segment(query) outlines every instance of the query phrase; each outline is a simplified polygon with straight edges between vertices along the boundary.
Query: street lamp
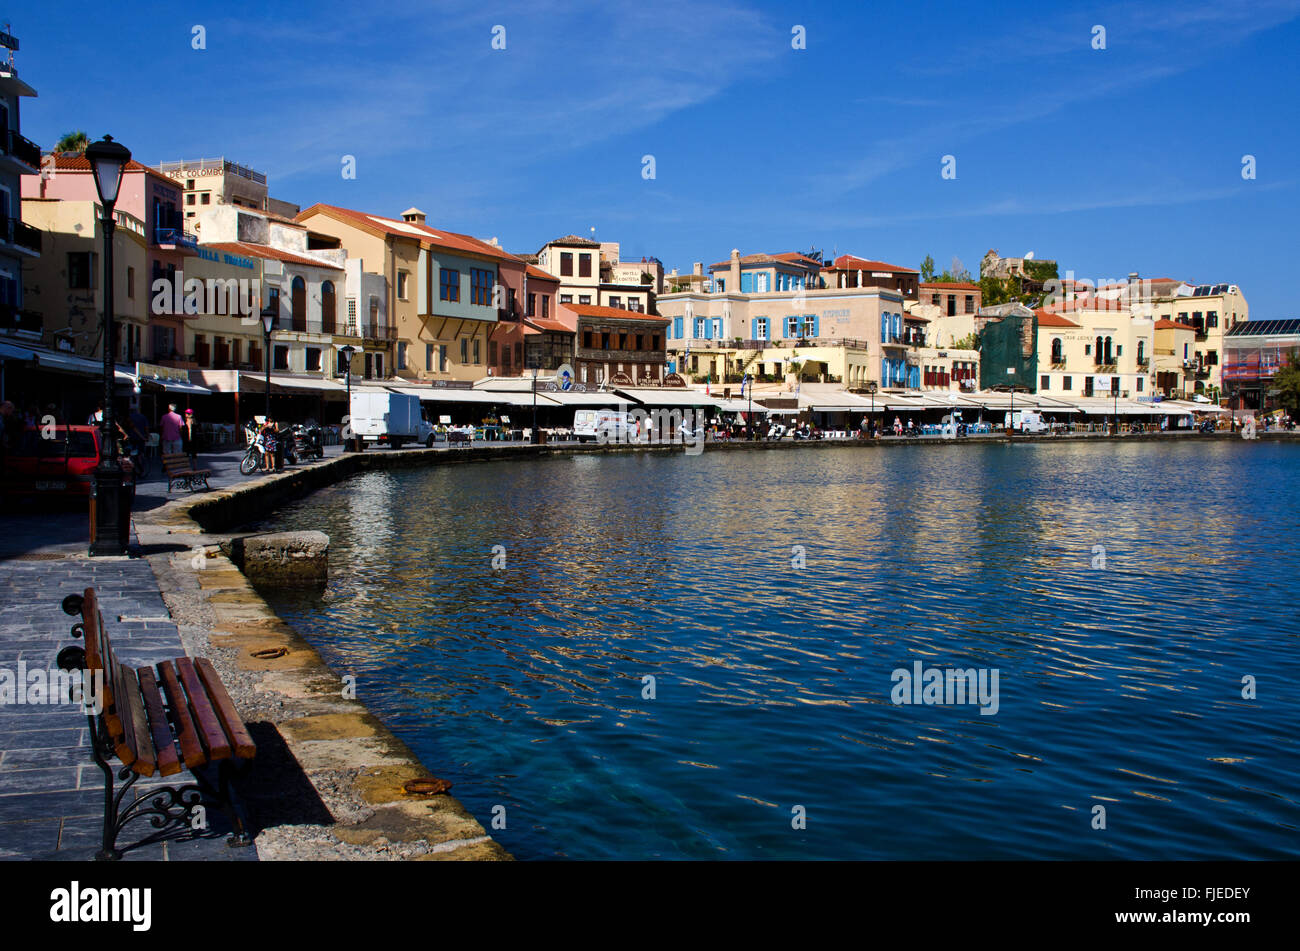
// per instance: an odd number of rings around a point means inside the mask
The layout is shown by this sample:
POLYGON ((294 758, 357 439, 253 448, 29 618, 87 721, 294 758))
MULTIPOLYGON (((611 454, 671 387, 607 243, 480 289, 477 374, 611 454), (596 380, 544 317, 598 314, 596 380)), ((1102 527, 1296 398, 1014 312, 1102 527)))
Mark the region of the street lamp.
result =
MULTIPOLYGON (((359 351, 359 348, 349 344, 340 348, 340 352, 345 358, 346 385, 347 389, 346 397, 347 401, 347 428, 350 428, 351 403, 350 396, 350 369, 353 356, 359 351)), ((351 450, 350 439, 346 439, 344 446, 345 450, 351 450)))
MULTIPOLYGON (((1010 385, 1010 415, 1009 438, 1013 438, 1015 425, 1014 412, 1014 400, 1015 384, 1013 379, 1010 385)), ((1006 371, 1008 377, 1014 377, 1015 373, 1015 367, 1008 367, 1006 371)))
POLYGON ((538 368, 535 364, 532 369, 533 416, 531 434, 531 443, 535 445, 538 443, 537 416, 537 388, 538 368))
POLYGON ((270 380, 271 358, 271 337, 276 317, 274 313, 264 308, 260 317, 264 336, 265 394, 265 413, 267 421, 271 419, 270 409, 270 380))
POLYGON ((874 414, 874 397, 878 389, 878 385, 875 380, 867 382, 866 389, 871 399, 871 426, 874 430, 875 425, 874 414))
POLYGON ((118 197, 124 170, 132 155, 129 150, 106 135, 103 139, 88 146, 84 153, 91 166, 100 203, 104 261, 102 346, 103 364, 104 411, 101 427, 101 458, 94 474, 93 497, 95 501, 94 536, 89 552, 91 556, 119 556, 125 553, 128 539, 122 524, 124 514, 129 515, 130 499, 123 483, 123 472, 118 459, 113 394, 115 378, 115 346, 113 267, 114 207, 118 197))

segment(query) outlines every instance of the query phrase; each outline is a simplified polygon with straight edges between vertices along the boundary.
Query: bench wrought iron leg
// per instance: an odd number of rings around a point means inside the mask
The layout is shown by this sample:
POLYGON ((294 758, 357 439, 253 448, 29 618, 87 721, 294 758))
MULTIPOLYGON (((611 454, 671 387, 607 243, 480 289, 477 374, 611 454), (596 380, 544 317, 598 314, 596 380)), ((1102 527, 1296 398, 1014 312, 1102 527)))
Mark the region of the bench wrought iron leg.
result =
POLYGON ((114 795, 114 780, 112 766, 104 754, 101 745, 103 741, 100 734, 100 728, 96 717, 89 717, 91 747, 95 762, 104 774, 104 815, 100 851, 95 855, 96 860, 104 861, 120 859, 122 853, 115 848, 118 800, 114 795))
POLYGON ((239 809, 236 805, 230 783, 231 775, 236 770, 235 761, 228 759, 216 763, 217 781, 215 788, 210 778, 198 771, 193 774, 206 795, 220 807, 227 817, 233 830, 227 841, 228 846, 232 848, 247 847, 253 843, 239 809))

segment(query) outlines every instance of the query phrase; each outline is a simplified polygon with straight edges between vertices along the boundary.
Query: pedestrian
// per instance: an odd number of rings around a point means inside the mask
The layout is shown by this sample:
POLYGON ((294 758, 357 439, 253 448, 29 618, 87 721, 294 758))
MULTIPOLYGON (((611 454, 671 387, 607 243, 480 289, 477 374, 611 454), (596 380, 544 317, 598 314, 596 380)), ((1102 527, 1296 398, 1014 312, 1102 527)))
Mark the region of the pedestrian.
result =
POLYGON ((191 469, 197 468, 197 459, 198 425, 193 410, 187 407, 182 425, 181 432, 182 451, 188 458, 191 469))
POLYGON ((901 436, 903 431, 903 426, 900 418, 896 415, 893 425, 894 432, 896 436, 901 436))
POLYGON ((101 399, 97 404, 97 408, 89 417, 87 421, 87 425, 97 427, 102 426, 104 415, 104 404, 101 399))
POLYGON ((183 423, 182 417, 176 412, 176 404, 168 404, 168 412, 162 418, 160 422, 162 449, 163 454, 177 454, 182 452, 182 436, 181 432, 183 423))
POLYGON ((275 470, 275 466, 277 446, 277 439, 276 428, 272 419, 268 414, 261 431, 263 447, 263 471, 270 472, 275 470))

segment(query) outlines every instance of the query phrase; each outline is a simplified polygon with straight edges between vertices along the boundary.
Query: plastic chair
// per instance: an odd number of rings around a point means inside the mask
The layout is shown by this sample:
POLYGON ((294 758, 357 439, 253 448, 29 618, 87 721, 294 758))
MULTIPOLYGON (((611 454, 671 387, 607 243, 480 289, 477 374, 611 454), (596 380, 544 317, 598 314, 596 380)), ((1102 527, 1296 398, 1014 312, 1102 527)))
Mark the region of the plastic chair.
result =
POLYGON ((146 447, 147 455, 151 458, 157 458, 159 451, 161 435, 157 432, 151 432, 148 436, 146 447))

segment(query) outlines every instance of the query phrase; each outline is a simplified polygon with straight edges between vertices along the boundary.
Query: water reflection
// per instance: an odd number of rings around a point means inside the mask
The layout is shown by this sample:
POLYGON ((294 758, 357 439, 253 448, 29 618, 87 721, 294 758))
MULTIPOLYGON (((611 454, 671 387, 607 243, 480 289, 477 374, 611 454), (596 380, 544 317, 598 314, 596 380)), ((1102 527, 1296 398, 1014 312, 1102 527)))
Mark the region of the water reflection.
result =
POLYGON ((1271 680, 1267 702, 1241 699, 1242 674, 1265 674, 1294 653, 1299 630, 1287 584, 1296 574, 1296 448, 1273 445, 1068 444, 562 459, 369 474, 291 506, 276 523, 331 534, 331 582, 323 596, 281 596, 275 606, 343 672, 357 674, 370 704, 482 818, 504 802, 513 818, 501 841, 520 857, 1277 857, 1296 854, 1297 749, 1285 711, 1299 698, 1293 682, 1271 680), (1001 711, 984 718, 973 708, 891 704, 889 672, 918 660, 939 667, 997 667, 1001 672, 1001 711), (1124 813, 1103 835, 1088 824, 1095 801, 1124 813), (808 829, 790 830, 791 805, 808 808, 808 829), (506 568, 492 570, 492 546, 505 546, 506 568), (1105 546, 1106 570, 1091 568, 1093 546, 1105 546), (806 567, 791 567, 794 546, 804 546, 806 567), (647 674, 657 681, 654 699, 642 695, 647 674))

